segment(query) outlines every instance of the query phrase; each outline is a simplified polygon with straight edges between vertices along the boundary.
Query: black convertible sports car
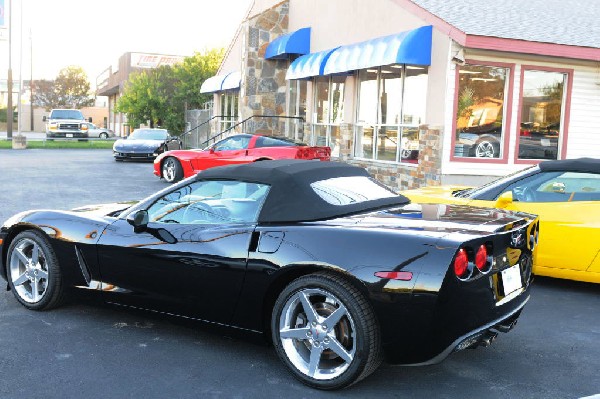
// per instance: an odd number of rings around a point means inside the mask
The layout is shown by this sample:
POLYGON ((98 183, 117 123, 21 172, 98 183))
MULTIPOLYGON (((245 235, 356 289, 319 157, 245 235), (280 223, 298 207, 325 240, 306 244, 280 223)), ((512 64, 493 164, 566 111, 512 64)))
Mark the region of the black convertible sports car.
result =
POLYGON ((489 344, 499 333, 512 329, 529 297, 531 269, 536 250, 538 218, 528 214, 464 206, 412 204, 373 179, 364 169, 339 163, 282 160, 208 169, 133 205, 116 204, 81 208, 70 211, 27 211, 9 218, 0 229, 0 271, 19 302, 29 309, 44 310, 59 305, 67 286, 95 289, 108 302, 205 320, 263 334, 271 338, 278 355, 296 377, 311 386, 323 389, 343 388, 371 374, 384 358, 391 363, 428 364, 438 362, 454 351, 489 344))

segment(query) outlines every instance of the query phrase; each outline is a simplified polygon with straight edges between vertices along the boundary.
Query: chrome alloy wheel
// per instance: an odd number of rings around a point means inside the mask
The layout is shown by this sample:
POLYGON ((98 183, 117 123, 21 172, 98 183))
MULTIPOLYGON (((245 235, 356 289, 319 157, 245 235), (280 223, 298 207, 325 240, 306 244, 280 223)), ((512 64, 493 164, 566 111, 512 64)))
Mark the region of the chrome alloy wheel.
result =
POLYGON ((22 238, 16 244, 9 260, 10 279, 18 296, 25 302, 32 304, 40 302, 44 297, 47 291, 48 285, 48 272, 47 259, 45 253, 36 242, 28 238, 22 238))
POLYGON ((176 176, 177 169, 176 161, 174 158, 170 157, 164 161, 163 168, 162 170, 164 179, 168 182, 172 182, 175 180, 176 176))
POLYGON ((349 312, 342 302, 328 291, 317 288, 306 288, 298 291, 288 299, 282 310, 279 322, 279 334, 284 352, 289 360, 298 371, 311 378, 318 380, 331 380, 343 374, 350 366, 353 361, 356 350, 355 324, 349 312))

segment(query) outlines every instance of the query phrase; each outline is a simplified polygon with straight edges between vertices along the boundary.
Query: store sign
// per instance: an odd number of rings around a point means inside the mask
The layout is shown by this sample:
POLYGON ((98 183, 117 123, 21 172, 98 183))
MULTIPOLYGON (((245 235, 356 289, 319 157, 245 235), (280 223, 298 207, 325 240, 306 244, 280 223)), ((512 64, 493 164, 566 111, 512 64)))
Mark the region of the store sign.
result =
POLYGON ((131 68, 155 68, 166 65, 171 66, 178 63, 182 62, 184 58, 183 56, 163 55, 154 54, 132 53, 131 56, 131 68))

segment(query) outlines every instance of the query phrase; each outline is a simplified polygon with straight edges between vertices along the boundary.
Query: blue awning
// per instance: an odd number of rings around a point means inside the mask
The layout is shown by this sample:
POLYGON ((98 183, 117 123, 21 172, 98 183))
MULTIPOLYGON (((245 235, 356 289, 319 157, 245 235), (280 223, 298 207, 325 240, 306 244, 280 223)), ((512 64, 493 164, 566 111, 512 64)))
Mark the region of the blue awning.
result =
POLYGON ((221 90, 239 89, 240 87, 241 77, 241 73, 240 71, 236 71, 228 74, 223 81, 221 85, 221 90))
POLYGON ((393 64, 431 65, 432 26, 424 26, 416 29, 388 36, 373 39, 359 43, 339 47, 329 57, 323 70, 326 75, 393 64))
POLYGON ((301 56, 292 62, 286 74, 286 79, 300 79, 315 76, 323 75, 323 69, 329 57, 337 48, 336 48, 314 53, 312 53, 301 56))
POLYGON ((272 41, 266 48, 265 59, 283 59, 287 58, 289 54, 298 54, 302 55, 310 53, 310 37, 311 27, 306 27, 281 36, 272 41))
POLYGON ((201 86, 200 93, 209 93, 216 92, 229 89, 235 89, 240 87, 241 73, 238 71, 213 76, 205 80, 201 86))
POLYGON ((221 89, 221 85, 223 81, 227 75, 223 74, 224 75, 216 75, 209 78, 205 80, 201 86, 200 91, 200 93, 209 93, 218 91, 221 89))

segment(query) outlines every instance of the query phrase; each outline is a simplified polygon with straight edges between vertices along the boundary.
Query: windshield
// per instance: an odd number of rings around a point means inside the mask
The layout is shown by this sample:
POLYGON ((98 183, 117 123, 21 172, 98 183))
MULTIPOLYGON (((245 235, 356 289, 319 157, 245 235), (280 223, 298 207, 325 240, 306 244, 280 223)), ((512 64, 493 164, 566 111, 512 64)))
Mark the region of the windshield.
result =
POLYGON ((499 187, 501 187, 511 182, 518 180, 523 176, 528 175, 534 168, 540 168, 537 165, 518 171, 495 180, 482 186, 472 189, 462 190, 454 194, 457 197, 463 197, 478 198, 482 195, 486 194, 489 190, 495 190, 499 187))
POLYGON ((148 140, 165 140, 168 135, 168 131, 165 129, 136 129, 127 139, 148 140))
POLYGON ((82 112, 78 110, 53 110, 50 115, 50 119, 69 119, 84 120, 84 118, 82 112))

